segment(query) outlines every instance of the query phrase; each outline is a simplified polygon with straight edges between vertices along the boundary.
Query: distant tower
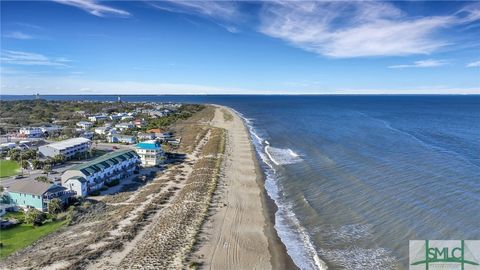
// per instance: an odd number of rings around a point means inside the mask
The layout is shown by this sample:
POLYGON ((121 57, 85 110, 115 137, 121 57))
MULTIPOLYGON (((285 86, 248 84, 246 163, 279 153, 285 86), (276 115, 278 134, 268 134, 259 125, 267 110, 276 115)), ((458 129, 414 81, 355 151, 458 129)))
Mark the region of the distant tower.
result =
POLYGON ((40 98, 40 96, 38 92, 36 95, 36 100, 39 100, 40 98))
POLYGON ((119 102, 121 102, 121 97, 119 95, 117 98, 118 103, 119 102))

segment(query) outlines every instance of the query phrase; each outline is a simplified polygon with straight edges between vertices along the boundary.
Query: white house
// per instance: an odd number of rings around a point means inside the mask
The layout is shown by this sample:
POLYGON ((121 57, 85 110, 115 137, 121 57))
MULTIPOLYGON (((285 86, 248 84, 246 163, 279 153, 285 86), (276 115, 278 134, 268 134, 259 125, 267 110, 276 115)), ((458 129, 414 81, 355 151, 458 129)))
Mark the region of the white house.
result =
POLYGON ((121 131, 122 131, 133 128, 135 127, 133 123, 125 122, 124 123, 120 123, 115 125, 115 128, 120 130, 121 131))
POLYGON ((143 166, 147 167, 150 166, 154 166, 158 165, 162 163, 164 159, 164 153, 159 142, 155 140, 148 140, 150 141, 145 141, 138 143, 135 147, 137 153, 140 157, 141 162, 143 166))
POLYGON ((107 116, 103 115, 93 115, 95 116, 91 116, 87 119, 89 119, 89 121, 94 122, 102 121, 107 119, 107 116))
POLYGON ((103 135, 107 135, 109 132, 111 128, 109 127, 98 127, 94 129, 94 131, 96 134, 103 135))

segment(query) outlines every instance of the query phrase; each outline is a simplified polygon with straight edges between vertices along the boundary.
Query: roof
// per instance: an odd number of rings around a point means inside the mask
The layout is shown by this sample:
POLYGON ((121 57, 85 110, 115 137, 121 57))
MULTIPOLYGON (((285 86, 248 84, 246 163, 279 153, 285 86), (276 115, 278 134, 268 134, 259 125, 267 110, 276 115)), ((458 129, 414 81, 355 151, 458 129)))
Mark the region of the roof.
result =
POLYGON ((147 133, 161 133, 162 131, 161 130, 157 128, 158 129, 151 129, 147 130, 147 133))
POLYGON ((57 149, 66 149, 66 148, 75 146, 80 144, 85 143, 91 142, 90 140, 85 138, 80 137, 78 138, 74 138, 58 142, 49 144, 46 145, 57 149))
POLYGON ((130 149, 121 150, 108 153, 93 160, 79 164, 70 168, 69 170, 78 170, 87 176, 124 161, 138 156, 134 151, 130 149))
POLYGON ((8 192, 23 193, 35 195, 42 195, 54 185, 50 183, 48 183, 32 180, 22 180, 14 183, 7 188, 8 192))
POLYGON ((83 177, 77 176, 73 176, 75 177, 70 177, 70 178, 65 181, 67 181, 72 179, 77 180, 82 183, 86 182, 86 179, 83 177))
POLYGON ((136 145, 137 148, 151 150, 161 149, 161 144, 154 140, 147 140, 149 141, 144 141, 137 144, 136 145))

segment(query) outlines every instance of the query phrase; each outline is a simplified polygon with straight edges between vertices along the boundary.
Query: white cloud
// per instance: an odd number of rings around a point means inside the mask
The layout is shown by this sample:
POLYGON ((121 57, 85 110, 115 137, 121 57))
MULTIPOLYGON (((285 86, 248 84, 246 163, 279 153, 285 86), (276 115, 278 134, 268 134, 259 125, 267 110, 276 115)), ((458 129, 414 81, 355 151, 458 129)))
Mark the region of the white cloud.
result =
POLYGON ((65 58, 56 58, 48 57, 44 55, 36 53, 16 51, 7 50, 3 50, 0 59, 2 63, 18 65, 44 66, 68 67, 69 66, 65 63, 71 61, 65 58))
POLYGON ((3 37, 9 38, 22 40, 26 40, 33 39, 34 37, 28 34, 24 33, 20 31, 11 31, 13 32, 9 32, 3 35, 3 37))
POLYGON ((166 11, 173 12, 191 14, 197 14, 213 18, 220 19, 224 19, 229 21, 237 19, 240 15, 239 11, 235 2, 229 1, 199 1, 167 0, 163 0, 165 1, 151 2, 150 4, 155 7, 166 11))
MULTIPOLYGON (((252 23, 260 23, 256 28, 263 34, 286 41, 296 47, 321 55, 340 58, 383 56, 400 56, 420 54, 429 54, 453 43, 439 37, 441 30, 456 25, 469 23, 480 19, 480 4, 476 3, 467 5, 451 15, 437 16, 412 17, 391 2, 383 1, 309 1, 271 0, 260 2, 261 9, 257 18, 253 18, 252 23)), ((248 16, 242 13, 241 2, 223 1, 181 1, 167 0, 150 3, 151 5, 166 11, 198 15, 208 18, 232 32, 236 32, 238 23, 248 16)))
POLYGON ((477 61, 469 63, 465 66, 468 67, 480 67, 480 61, 477 61))
POLYGON ((161 1, 155 1, 149 2, 150 5, 161 10, 178 13, 196 15, 208 18, 231 33, 238 33, 238 28, 231 24, 235 24, 242 19, 243 15, 240 11, 238 4, 232 1, 201 1, 167 0, 163 0, 161 1))
POLYGON ((388 67, 390 68, 421 68, 436 67, 443 66, 447 64, 447 61, 443 60, 429 59, 425 60, 422 60, 416 61, 411 64, 406 64, 394 65, 388 67))
POLYGON ((435 38, 434 33, 443 27, 449 26, 455 19, 451 16, 429 17, 410 19, 399 9, 392 4, 375 1, 329 2, 305 2, 288 1, 284 2, 267 2, 262 13, 260 31, 267 35, 284 40, 299 48, 319 54, 334 57, 396 56, 416 54, 428 54, 441 47, 448 44, 435 38))
POLYGON ((99 3, 95 0, 53 0, 55 2, 76 7, 86 11, 91 14, 100 17, 104 17, 108 15, 112 15, 124 17, 127 17, 131 15, 130 13, 124 10, 119 9, 104 5, 99 3))

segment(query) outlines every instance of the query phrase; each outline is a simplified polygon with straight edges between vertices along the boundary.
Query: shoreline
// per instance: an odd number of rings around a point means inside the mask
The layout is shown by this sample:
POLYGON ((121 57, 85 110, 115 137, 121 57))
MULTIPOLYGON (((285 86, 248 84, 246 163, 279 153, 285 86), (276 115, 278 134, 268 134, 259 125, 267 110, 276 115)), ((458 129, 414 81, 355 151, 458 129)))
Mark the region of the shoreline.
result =
POLYGON ((268 195, 264 186, 265 182, 264 172, 261 168, 255 148, 247 125, 242 117, 234 110, 228 107, 214 104, 209 104, 215 108, 215 115, 211 122, 212 126, 226 129, 226 148, 223 160, 221 175, 215 197, 210 207, 211 212, 203 225, 201 234, 198 238, 198 249, 192 253, 192 257, 202 261, 202 269, 298 269, 288 254, 285 246, 275 230, 275 214, 277 210, 275 203, 268 195))
POLYGON ((276 223, 275 218, 275 213, 277 212, 278 208, 274 200, 269 197, 265 188, 265 174, 260 165, 259 160, 258 154, 255 150, 253 145, 251 145, 255 154, 255 164, 257 176, 257 182, 259 186, 261 192, 263 213, 267 222, 266 221, 265 228, 265 233, 268 239, 269 245, 269 249, 271 257, 271 261, 272 269, 299 269, 299 267, 295 265, 292 258, 288 255, 287 250, 285 244, 281 240, 275 228, 276 223))

